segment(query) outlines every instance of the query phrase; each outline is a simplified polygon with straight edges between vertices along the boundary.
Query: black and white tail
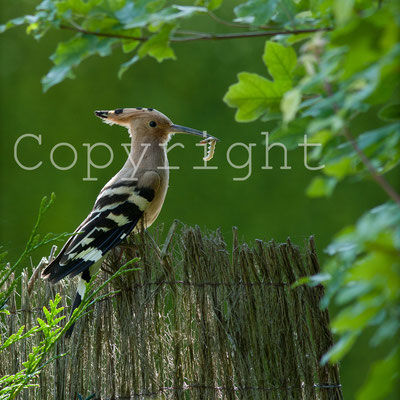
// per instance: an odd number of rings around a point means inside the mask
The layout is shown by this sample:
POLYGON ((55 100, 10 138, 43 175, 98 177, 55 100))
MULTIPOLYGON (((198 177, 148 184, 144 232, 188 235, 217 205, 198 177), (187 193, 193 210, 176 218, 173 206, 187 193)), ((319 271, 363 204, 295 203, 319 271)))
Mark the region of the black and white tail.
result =
MULTIPOLYGON (((120 243, 134 229, 148 205, 154 199, 154 190, 135 187, 136 183, 131 181, 124 181, 119 183, 106 186, 100 193, 93 209, 89 215, 75 231, 76 235, 72 236, 66 243, 58 255, 43 271, 42 277, 51 283, 55 283, 67 276, 73 277, 81 274, 81 279, 78 286, 78 290, 72 308, 72 312, 81 303, 86 287, 85 283, 90 281, 91 277, 97 272, 106 253, 120 243)), ((71 335, 73 327, 68 330, 68 336, 71 335)))

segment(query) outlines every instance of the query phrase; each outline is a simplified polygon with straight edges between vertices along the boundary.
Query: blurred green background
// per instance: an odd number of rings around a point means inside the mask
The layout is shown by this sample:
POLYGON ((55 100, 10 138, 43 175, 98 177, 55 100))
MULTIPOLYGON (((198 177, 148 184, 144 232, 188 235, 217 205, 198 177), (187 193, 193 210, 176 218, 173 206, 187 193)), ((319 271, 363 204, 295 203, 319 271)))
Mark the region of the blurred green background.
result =
MULTIPOLYGON (((121 127, 108 127, 93 115, 93 110, 123 107, 153 107, 163 112, 176 123, 207 131, 221 139, 210 165, 218 166, 218 170, 194 170, 193 166, 202 165, 203 148, 194 146, 198 142, 194 137, 176 135, 170 143, 182 142, 186 149, 176 148, 169 154, 170 165, 180 165, 180 170, 171 171, 169 192, 157 224, 163 223, 168 227, 176 217, 187 224, 215 229, 219 227, 230 244, 232 225, 238 226, 241 239, 251 243, 256 239, 283 241, 289 236, 294 243, 301 245, 311 235, 315 235, 321 261, 325 259, 323 250, 338 230, 354 222, 364 211, 385 200, 385 196, 374 184, 355 181, 340 185, 330 199, 310 199, 305 196, 305 189, 315 173, 303 167, 303 148, 288 152, 288 160, 291 170, 279 170, 282 163, 282 149, 271 150, 270 157, 271 170, 261 170, 266 161, 261 131, 272 130, 273 123, 238 124, 234 120, 234 110, 227 107, 221 100, 229 85, 236 81, 236 74, 243 70, 265 74, 265 67, 261 60, 265 39, 260 39, 180 44, 175 46, 177 61, 167 61, 161 64, 148 57, 136 65, 119 80, 117 76, 119 65, 130 57, 117 50, 109 58, 92 57, 80 66, 75 80, 68 80, 43 94, 40 79, 53 65, 48 58, 59 40, 71 37, 69 32, 55 33, 37 43, 20 28, 1 35, 0 46, 1 108, 0 207, 1 217, 0 242, 14 260, 22 250, 34 222, 41 198, 55 191, 58 199, 45 218, 41 232, 72 232, 90 210, 101 187, 118 171, 125 161, 126 154, 120 143, 129 143, 127 132, 121 127), (82 143, 108 143, 114 151, 114 160, 107 169, 92 169, 91 175, 98 181, 84 181, 87 171, 87 149, 82 143), (248 168, 234 169, 228 163, 226 156, 228 147, 235 142, 253 143, 251 176, 246 181, 234 181, 233 178, 247 176, 248 168), (78 152, 78 161, 72 169, 64 171, 56 169, 50 162, 50 150, 61 141, 72 144, 78 152), (31 138, 22 141, 19 147, 19 159, 27 165, 42 164, 37 170, 27 171, 18 166, 14 159, 14 146, 17 139, 27 133, 43 136, 41 145, 31 138)), ((346 398, 352 398, 355 388, 359 387, 366 373, 366 358, 373 359, 375 355, 363 353, 361 341, 340 368, 346 398)), ((1 2, 1 21, 32 11, 35 1, 1 2)), ((54 153, 58 165, 68 165, 73 161, 72 151, 62 146, 54 153)), ((232 161, 240 165, 248 160, 247 151, 241 147, 231 151, 232 161)), ((109 152, 101 147, 92 151, 93 162, 104 164, 109 158, 109 152)), ((359 121, 359 128, 368 127, 369 121, 359 121)), ((218 31, 211 20, 209 30, 218 31)), ((46 254, 38 254, 34 264, 46 254)))

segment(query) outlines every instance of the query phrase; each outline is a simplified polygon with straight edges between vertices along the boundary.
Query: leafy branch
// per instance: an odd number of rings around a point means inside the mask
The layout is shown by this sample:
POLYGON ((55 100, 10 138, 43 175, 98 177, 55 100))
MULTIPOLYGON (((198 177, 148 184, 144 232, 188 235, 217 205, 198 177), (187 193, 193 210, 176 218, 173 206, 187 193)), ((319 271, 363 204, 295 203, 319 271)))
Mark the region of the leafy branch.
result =
MULTIPOLYGON (((245 71, 239 72, 237 81, 230 86, 223 99, 227 105, 236 109, 235 119, 239 122, 251 122, 259 119, 273 127, 269 140, 280 141, 289 148, 296 146, 306 135, 309 143, 316 145, 309 155, 309 161, 324 168, 313 178, 305 191, 310 198, 329 197, 342 181, 354 182, 371 178, 388 194, 388 201, 368 211, 354 224, 343 228, 327 249, 328 258, 323 275, 309 278, 310 284, 323 282, 327 288, 323 306, 335 303, 341 310, 331 323, 340 340, 324 357, 323 362, 336 362, 351 351, 358 338, 368 330, 373 334, 368 347, 392 348, 386 357, 379 359, 371 369, 369 382, 379 382, 383 370, 387 383, 385 390, 375 389, 367 382, 360 389, 357 399, 383 399, 393 389, 397 371, 394 361, 400 350, 393 338, 399 335, 400 253, 400 200, 398 192, 383 175, 398 168, 400 161, 400 111, 398 62, 400 51, 398 40, 400 9, 398 2, 329 0, 309 1, 248 0, 240 2, 233 10, 234 17, 231 22, 216 15, 214 11, 223 6, 223 0, 198 0, 191 5, 179 5, 157 0, 43 0, 32 15, 21 16, 0 26, 0 33, 15 26, 27 25, 27 33, 38 39, 52 31, 61 29, 73 31, 75 35, 65 42, 60 43, 51 58, 54 65, 42 81, 44 91, 74 75, 74 71, 82 61, 93 55, 109 56, 118 46, 131 57, 120 66, 119 77, 143 57, 151 56, 159 62, 176 58, 171 44, 183 42, 226 40, 268 37, 262 58, 266 69, 263 75, 245 71), (240 29, 240 32, 210 33, 184 30, 194 19, 212 21, 221 26, 240 29), (368 121, 368 126, 360 124, 359 120, 368 121)), ((8 278, 15 268, 6 272, 8 278)), ((332 208, 332 214, 341 212, 332 208)))
POLYGON ((380 175, 364 152, 360 148, 357 143, 355 139, 352 135, 348 127, 344 127, 343 134, 351 145, 362 161, 365 166, 368 170, 370 172, 371 176, 375 181, 396 203, 400 205, 400 196, 384 177, 383 175, 380 175))
POLYGON ((329 197, 340 182, 346 180, 364 180, 370 176, 387 193, 389 201, 366 212, 354 225, 344 227, 327 249, 328 257, 323 273, 303 280, 311 285, 325 283, 326 294, 321 305, 326 307, 335 303, 340 310, 331 323, 332 329, 338 336, 338 341, 322 358, 321 362, 337 362, 350 352, 358 339, 368 331, 372 336, 368 347, 390 348, 389 353, 374 364, 365 383, 359 390, 356 399, 385 399, 394 389, 399 379, 395 365, 400 349, 395 339, 400 331, 399 299, 400 293, 400 198, 398 193, 388 182, 384 174, 399 167, 400 159, 400 114, 398 64, 400 46, 397 41, 399 7, 393 3, 381 3, 379 7, 368 8, 367 2, 361 2, 348 8, 334 9, 335 31, 317 33, 305 38, 300 35, 301 47, 293 46, 300 41, 292 37, 275 38, 276 42, 267 41, 262 59, 269 72, 268 77, 246 72, 239 73, 237 82, 231 85, 223 99, 228 105, 237 109, 235 119, 241 122, 250 122, 259 119, 266 122, 275 121, 275 127, 270 136, 270 140, 278 140, 290 148, 294 146, 307 135, 308 142, 319 145, 309 155, 310 160, 323 166, 321 173, 312 180, 306 191, 309 197, 329 197), (373 120, 367 131, 360 130, 358 121, 362 118, 366 121, 373 120), (387 385, 381 390, 370 383, 380 382, 384 373, 387 385), (376 37, 386 39, 376 45, 376 37))
POLYGON ((330 18, 322 18, 312 21, 297 15, 295 6, 286 4, 281 5, 274 1, 267 2, 251 0, 236 7, 234 11, 237 18, 230 23, 216 16, 215 12, 222 4, 222 0, 199 0, 193 5, 168 4, 164 1, 150 0, 133 1, 129 0, 115 0, 111 2, 100 0, 44 0, 37 6, 34 14, 15 18, 0 26, 0 33, 16 26, 27 25, 27 33, 39 39, 53 30, 69 30, 77 34, 68 41, 60 43, 51 58, 55 65, 42 80, 44 91, 68 78, 74 78, 73 70, 85 59, 94 55, 109 56, 115 48, 121 47, 124 53, 133 53, 130 59, 121 65, 119 72, 119 78, 135 63, 146 56, 151 56, 159 62, 168 59, 176 59, 175 54, 171 46, 174 42, 217 41, 263 37, 290 36, 306 35, 332 30, 330 18), (241 32, 214 33, 197 31, 189 32, 181 28, 193 17, 211 18, 218 25, 240 28, 241 32), (289 24, 270 21, 274 13, 285 17, 289 11, 292 19, 289 24))
MULTIPOLYGON (((230 33, 219 34, 203 32, 198 32, 194 31, 190 33, 191 36, 180 37, 174 36, 169 38, 169 42, 187 42, 209 40, 228 40, 233 39, 263 37, 272 37, 278 35, 295 35, 327 31, 330 31, 334 28, 327 27, 325 28, 290 30, 272 31, 258 31, 254 32, 230 33)), ((60 25, 61 29, 69 30, 81 33, 87 35, 91 35, 101 37, 121 39, 135 41, 145 42, 151 39, 151 36, 132 36, 117 34, 91 31, 77 27, 64 25, 60 25)), ((182 33, 186 35, 186 32, 175 31, 175 35, 182 33)))
POLYGON ((125 273, 137 270, 137 268, 128 268, 132 263, 136 263, 139 259, 135 258, 125 264, 116 272, 94 290, 93 290, 93 283, 98 274, 95 275, 87 285, 87 291, 80 305, 69 319, 67 323, 62 328, 59 324, 66 316, 58 316, 64 309, 64 307, 57 307, 61 301, 61 296, 57 293, 54 300, 50 300, 50 308, 42 307, 46 319, 37 318, 38 325, 24 333, 25 326, 21 326, 17 333, 10 336, 4 343, 0 345, 0 352, 18 341, 23 340, 35 334, 42 333, 44 337, 38 346, 34 347, 29 355, 27 360, 22 363, 24 368, 20 371, 13 375, 6 375, 0 379, 0 400, 14 400, 23 389, 37 385, 33 383, 42 371, 44 367, 57 358, 65 356, 67 353, 60 354, 49 358, 49 355, 54 347, 61 339, 69 328, 79 319, 88 313, 88 309, 95 303, 111 295, 115 295, 119 291, 115 291, 102 295, 98 295, 100 291, 106 287, 111 281, 125 273))
MULTIPOLYGON (((344 136, 350 144, 361 160, 369 172, 371 176, 375 181, 394 201, 400 205, 400 196, 392 186, 388 182, 382 175, 380 175, 367 156, 357 143, 357 142, 350 131, 347 125, 345 125, 342 130, 344 136)), ((324 87, 329 96, 332 96, 332 89, 329 83, 325 82, 324 87)), ((338 105, 334 102, 333 107, 336 114, 339 114, 339 109, 338 105)))

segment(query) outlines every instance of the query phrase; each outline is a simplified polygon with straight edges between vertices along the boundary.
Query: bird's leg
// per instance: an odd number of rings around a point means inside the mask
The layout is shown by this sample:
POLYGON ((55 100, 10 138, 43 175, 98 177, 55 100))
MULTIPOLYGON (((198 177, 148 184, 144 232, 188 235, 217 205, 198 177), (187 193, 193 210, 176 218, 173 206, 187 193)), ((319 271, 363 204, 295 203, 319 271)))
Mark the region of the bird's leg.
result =
MULTIPOLYGON (((164 270, 160 277, 155 280, 159 283, 155 291, 159 289, 163 280, 169 276, 173 276, 173 269, 171 265, 171 260, 167 253, 169 247, 173 236, 176 230, 178 224, 178 220, 174 220, 174 221, 170 228, 163 246, 162 251, 146 229, 146 233, 154 249, 159 261, 162 266, 164 270)), ((171 288, 175 294, 176 289, 175 285, 171 284, 171 288)))

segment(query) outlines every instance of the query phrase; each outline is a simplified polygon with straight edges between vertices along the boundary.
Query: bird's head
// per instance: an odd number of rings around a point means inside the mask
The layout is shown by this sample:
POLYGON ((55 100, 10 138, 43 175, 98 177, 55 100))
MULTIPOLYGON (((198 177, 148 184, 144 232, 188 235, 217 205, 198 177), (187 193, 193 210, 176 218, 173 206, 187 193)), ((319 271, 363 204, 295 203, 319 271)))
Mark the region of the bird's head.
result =
POLYGON ((111 124, 117 124, 128 128, 131 135, 139 135, 143 137, 154 138, 158 139, 161 142, 166 142, 171 134, 180 133, 196 135, 204 139, 213 139, 217 141, 220 140, 204 132, 179 125, 173 124, 169 118, 157 110, 149 108, 136 107, 138 108, 122 108, 106 111, 95 111, 95 115, 102 119, 106 123, 111 124))

